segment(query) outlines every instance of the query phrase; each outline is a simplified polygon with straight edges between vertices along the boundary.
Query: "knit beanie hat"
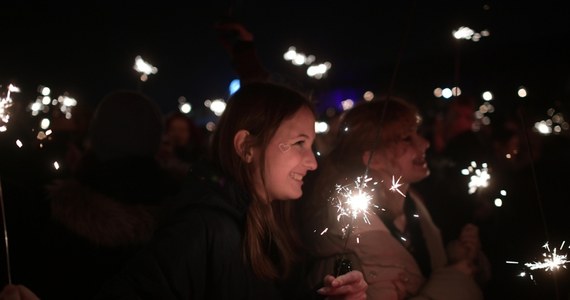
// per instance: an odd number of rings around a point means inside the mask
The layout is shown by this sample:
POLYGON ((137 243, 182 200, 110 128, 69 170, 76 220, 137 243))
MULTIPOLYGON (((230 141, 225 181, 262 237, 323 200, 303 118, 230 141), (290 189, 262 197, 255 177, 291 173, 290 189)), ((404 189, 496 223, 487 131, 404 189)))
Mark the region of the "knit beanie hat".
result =
POLYGON ((112 92, 104 97, 98 105, 91 120, 89 131, 89 139, 94 154, 102 161, 128 157, 154 157, 160 146, 163 129, 163 121, 161 112, 157 104, 143 94, 135 91, 122 90, 112 92))

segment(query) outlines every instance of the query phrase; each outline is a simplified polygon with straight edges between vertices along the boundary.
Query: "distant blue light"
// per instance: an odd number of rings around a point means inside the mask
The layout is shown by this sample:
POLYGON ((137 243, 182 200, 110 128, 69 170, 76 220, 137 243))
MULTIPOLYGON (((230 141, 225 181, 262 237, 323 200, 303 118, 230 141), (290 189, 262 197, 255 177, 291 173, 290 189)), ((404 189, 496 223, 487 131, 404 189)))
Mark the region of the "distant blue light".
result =
POLYGON ((232 80, 229 86, 229 90, 230 94, 231 95, 237 91, 240 87, 240 83, 239 79, 236 79, 232 80))

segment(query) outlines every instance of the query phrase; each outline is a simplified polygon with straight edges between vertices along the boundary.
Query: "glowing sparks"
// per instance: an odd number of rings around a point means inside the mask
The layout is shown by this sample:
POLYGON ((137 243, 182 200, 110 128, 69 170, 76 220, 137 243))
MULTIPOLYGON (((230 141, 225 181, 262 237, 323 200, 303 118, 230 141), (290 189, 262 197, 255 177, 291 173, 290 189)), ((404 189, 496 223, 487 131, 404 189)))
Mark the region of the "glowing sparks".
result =
POLYGON ((475 42, 478 42, 481 38, 486 37, 490 35, 490 33, 488 30, 484 30, 480 32, 476 32, 472 29, 468 27, 464 26, 463 26, 458 29, 453 31, 452 32, 452 33, 455 39, 460 39, 471 40, 475 42))
POLYGON ((72 115, 72 109, 77 105, 77 101, 75 98, 71 97, 66 93, 63 95, 58 97, 57 102, 59 106, 60 111, 64 114, 66 119, 71 119, 72 115))
POLYGON ((400 183, 399 182, 401 178, 401 175, 396 181, 394 176, 393 175, 392 180, 392 185, 389 190, 391 191, 395 191, 397 192, 404 197, 406 197, 398 188, 403 185, 400 183))
POLYGON ((72 110, 77 106, 78 102, 75 98, 71 97, 66 91, 56 99, 51 97, 51 89, 48 87, 39 85, 37 90, 39 94, 36 98, 35 101, 28 104, 27 109, 33 117, 40 117, 39 124, 39 130, 36 136, 37 140, 44 140, 47 136, 51 134, 51 129, 49 129, 52 123, 52 117, 57 117, 62 115, 68 120, 72 118, 72 110))
MULTIPOLYGON (((548 250, 542 254, 544 260, 524 263, 524 265, 528 270, 532 271, 540 269, 552 272, 557 270, 561 268, 566 268, 566 264, 570 263, 570 262, 567 258, 567 254, 558 254, 557 251, 562 249, 563 251, 565 242, 562 242, 561 246, 557 248, 551 250, 548 241, 541 247, 548 250)), ((533 278, 532 273, 523 271, 517 276, 524 277, 528 275, 532 280, 533 278)), ((519 264, 519 262, 515 261, 507 261, 508 264, 519 264)))
POLYGON ((145 81, 147 80, 149 75, 158 73, 158 69, 149 63, 143 60, 141 56, 136 56, 135 60, 135 64, 133 67, 137 72, 141 73, 141 75, 140 80, 144 82, 145 81))
MULTIPOLYGON (((569 263, 570 261, 567 260, 567 254, 561 255, 557 254, 557 248, 555 248, 551 251, 547 241, 542 247, 548 250, 543 254, 544 260, 537 262, 525 263, 525 265, 532 270, 541 269, 548 271, 553 271, 558 269, 561 267, 566 268, 565 264, 569 263)), ((565 242, 563 242, 560 248, 561 250, 565 242)))
POLYGON ((472 160, 471 165, 461 171, 462 174, 467 176, 471 175, 470 180, 468 184, 468 190, 469 194, 476 193, 477 189, 487 187, 489 183, 490 177, 486 163, 483 163, 481 169, 477 168, 477 163, 472 160))
MULTIPOLYGON (((8 123, 10 118, 10 107, 12 106, 12 102, 13 102, 10 94, 13 92, 20 92, 19 88, 11 84, 9 84, 8 89, 6 95, 6 97, 0 97, 0 121, 3 123, 8 123)), ((4 124, 0 124, 2 129, 0 130, 2 131, 6 131, 6 128, 4 124)))
POLYGON ((344 222, 348 217, 348 221, 343 227, 344 236, 348 236, 354 225, 354 221, 360 218, 366 223, 370 225, 369 215, 371 206, 377 207, 376 205, 372 205, 371 201, 373 198, 370 192, 372 191, 368 185, 368 183, 373 179, 359 176, 353 183, 344 186, 340 185, 336 185, 336 195, 331 199, 334 205, 337 209, 337 221, 344 222))
POLYGON ((560 112, 556 112, 555 108, 551 108, 547 110, 548 119, 537 122, 534 125, 534 130, 543 135, 556 134, 554 135, 560 134, 570 129, 570 124, 565 120, 564 115, 560 112))

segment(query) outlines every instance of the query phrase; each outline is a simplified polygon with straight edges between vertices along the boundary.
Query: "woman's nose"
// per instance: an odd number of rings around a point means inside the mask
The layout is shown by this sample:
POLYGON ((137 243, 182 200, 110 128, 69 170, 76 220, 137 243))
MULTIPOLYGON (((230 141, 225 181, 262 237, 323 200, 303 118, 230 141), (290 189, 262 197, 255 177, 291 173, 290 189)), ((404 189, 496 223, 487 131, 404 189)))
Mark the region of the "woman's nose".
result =
POLYGON ((305 160, 304 162, 308 169, 309 170, 314 170, 317 168, 318 164, 315 156, 313 152, 314 151, 308 151, 306 156, 304 160, 305 160))

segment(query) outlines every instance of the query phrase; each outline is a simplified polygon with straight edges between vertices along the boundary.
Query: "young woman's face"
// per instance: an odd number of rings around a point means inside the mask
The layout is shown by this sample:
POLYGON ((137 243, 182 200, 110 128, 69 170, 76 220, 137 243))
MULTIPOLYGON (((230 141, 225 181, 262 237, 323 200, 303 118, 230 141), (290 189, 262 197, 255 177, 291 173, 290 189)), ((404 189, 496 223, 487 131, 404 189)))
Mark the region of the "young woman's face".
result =
POLYGON ((312 150, 312 145, 315 138, 315 119, 311 111, 307 107, 303 107, 290 118, 284 121, 277 130, 266 149, 265 174, 265 187, 271 200, 288 200, 297 199, 302 196, 302 190, 303 178, 308 172, 317 168, 317 163, 312 150))
POLYGON ((430 173, 425 157, 425 153, 429 146, 429 142, 422 136, 418 133, 417 128, 411 128, 403 133, 400 139, 393 144, 384 154, 387 155, 389 163, 388 163, 385 171, 392 174, 396 179, 401 176, 401 182, 412 183, 420 181, 428 176, 430 173))

